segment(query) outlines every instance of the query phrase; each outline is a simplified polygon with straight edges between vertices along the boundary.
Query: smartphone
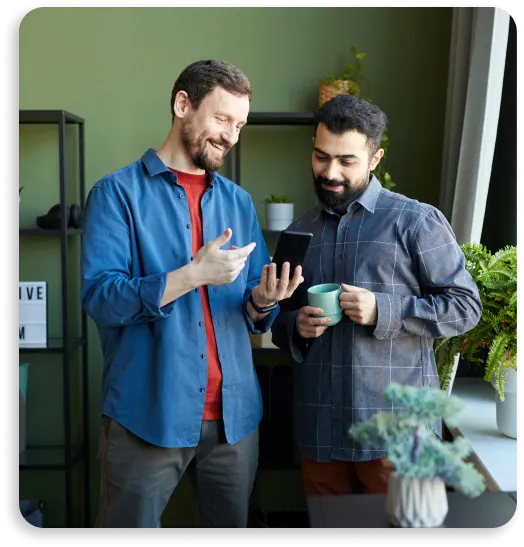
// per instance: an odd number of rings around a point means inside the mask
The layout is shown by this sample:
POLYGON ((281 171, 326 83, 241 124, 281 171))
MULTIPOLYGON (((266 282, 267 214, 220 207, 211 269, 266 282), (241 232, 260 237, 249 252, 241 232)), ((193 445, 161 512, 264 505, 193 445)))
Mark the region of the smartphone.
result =
POLYGON ((285 261, 290 262, 290 269, 289 273, 290 279, 294 274, 295 267, 304 263, 313 234, 312 233, 292 231, 283 231, 280 236, 277 245, 272 261, 277 267, 277 278, 280 278, 282 266, 285 261))

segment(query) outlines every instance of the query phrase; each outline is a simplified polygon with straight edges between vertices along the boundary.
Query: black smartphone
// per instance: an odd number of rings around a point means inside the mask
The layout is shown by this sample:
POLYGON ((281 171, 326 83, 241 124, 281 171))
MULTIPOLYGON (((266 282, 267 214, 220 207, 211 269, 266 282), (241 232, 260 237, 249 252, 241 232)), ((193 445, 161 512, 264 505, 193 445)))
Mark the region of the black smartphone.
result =
POLYGON ((289 275, 291 279, 294 274, 295 267, 304 263, 313 234, 312 233, 292 231, 283 231, 280 236, 277 245, 272 261, 277 265, 277 278, 280 278, 282 266, 284 262, 290 262, 290 270, 289 275))

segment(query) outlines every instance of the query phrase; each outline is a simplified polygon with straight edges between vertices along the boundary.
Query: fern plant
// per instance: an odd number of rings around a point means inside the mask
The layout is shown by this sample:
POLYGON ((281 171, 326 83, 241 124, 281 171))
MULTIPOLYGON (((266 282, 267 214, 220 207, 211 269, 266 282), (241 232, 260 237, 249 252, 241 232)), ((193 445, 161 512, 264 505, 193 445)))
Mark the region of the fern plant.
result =
POLYGON ((445 419, 448 425, 456 425, 457 415, 462 407, 462 402, 456 397, 448 396, 441 390, 390 383, 384 390, 384 398, 396 407, 402 407, 402 412, 379 412, 364 422, 355 424, 349 430, 349 434, 359 443, 367 447, 387 450, 389 460, 394 466, 397 474, 408 479, 432 479, 439 477, 446 484, 471 497, 479 496, 485 489, 484 479, 471 462, 463 461, 471 453, 471 446, 466 438, 459 438, 452 442, 442 442, 427 424, 434 422, 439 417, 445 419))
POLYGON ((504 401, 504 371, 509 367, 517 371, 517 246, 507 246, 494 254, 481 244, 473 243, 461 244, 466 260, 465 267, 473 278, 478 288, 483 308, 482 314, 478 324, 470 331, 461 335, 442 339, 435 345, 435 354, 440 382, 443 389, 447 387, 455 356, 457 352, 471 363, 484 363, 484 380, 490 382, 496 377, 499 398, 504 401), (486 348, 488 352, 486 359, 485 355, 486 348))

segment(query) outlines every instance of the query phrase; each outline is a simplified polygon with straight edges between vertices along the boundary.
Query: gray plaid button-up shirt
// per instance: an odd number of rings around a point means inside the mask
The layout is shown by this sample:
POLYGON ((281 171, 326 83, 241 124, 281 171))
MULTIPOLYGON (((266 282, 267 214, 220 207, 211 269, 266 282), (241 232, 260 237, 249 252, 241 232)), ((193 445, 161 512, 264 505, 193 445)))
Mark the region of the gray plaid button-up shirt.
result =
POLYGON ((362 461, 386 457, 385 450, 373 450, 355 443, 348 433, 349 427, 381 411, 399 411, 383 399, 383 388, 391 382, 417 386, 439 387, 433 349, 434 339, 463 333, 473 328, 478 322, 482 309, 476 285, 464 267, 464 256, 446 219, 437 208, 386 190, 373 175, 370 184, 342 217, 318 206, 293 223, 288 229, 314 233, 303 269, 304 281, 290 299, 281 302, 281 311, 272 328, 274 344, 289 351, 299 366, 299 448, 305 456, 320 462, 333 460, 362 461), (298 310, 307 304, 307 288, 327 282, 344 283, 367 289, 375 293, 378 312, 377 325, 365 326, 353 322, 345 315, 340 323, 327 329, 320 338, 304 340, 299 337, 295 325, 298 310))

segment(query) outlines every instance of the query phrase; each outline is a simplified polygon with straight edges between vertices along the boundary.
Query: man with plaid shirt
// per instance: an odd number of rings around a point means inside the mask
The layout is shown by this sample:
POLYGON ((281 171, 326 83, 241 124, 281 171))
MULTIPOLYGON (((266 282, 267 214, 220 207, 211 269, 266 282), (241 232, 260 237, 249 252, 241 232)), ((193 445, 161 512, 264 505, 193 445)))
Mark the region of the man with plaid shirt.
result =
POLYGON ((360 422, 381 411, 398 411, 383 399, 383 388, 391 382, 440 388, 433 353, 433 339, 461 334, 473 328, 479 320, 482 309, 477 287, 465 268, 464 256, 445 217, 434 207, 384 189, 372 173, 385 152, 379 147, 388 118, 377 106, 350 95, 339 95, 321 107, 317 113, 312 162, 314 185, 320 204, 294 222, 288 229, 314 233, 302 273, 305 280, 288 300, 281 302, 281 311, 272 327, 274 344, 289 351, 299 366, 299 445, 302 455, 302 474, 307 495, 387 492, 387 480, 392 469, 385 450, 374 450, 353 441, 347 431, 353 423, 360 422), (343 289, 339 299, 344 312, 342 321, 333 327, 324 326, 327 319, 316 317, 322 310, 308 306, 307 288, 321 283, 340 283, 343 289))

